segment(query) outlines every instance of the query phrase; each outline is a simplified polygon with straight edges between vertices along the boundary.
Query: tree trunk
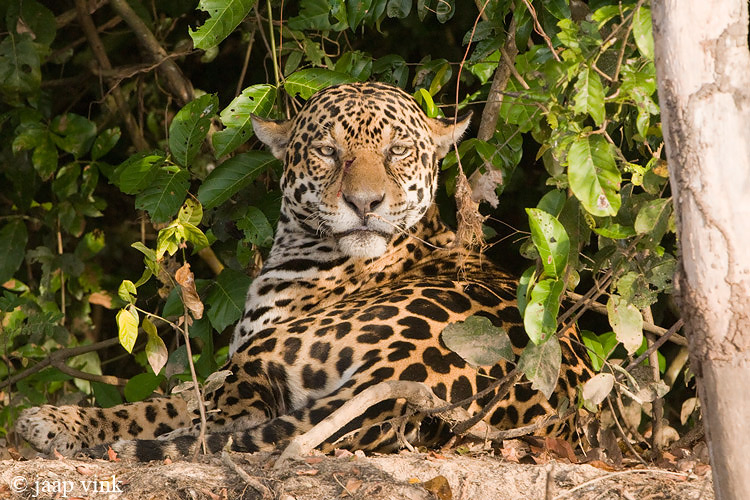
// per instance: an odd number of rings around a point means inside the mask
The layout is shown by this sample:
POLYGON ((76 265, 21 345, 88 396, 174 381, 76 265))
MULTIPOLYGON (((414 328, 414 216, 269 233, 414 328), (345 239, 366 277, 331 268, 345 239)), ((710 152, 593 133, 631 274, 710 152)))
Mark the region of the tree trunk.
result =
POLYGON ((716 499, 750 499, 750 431, 750 262, 750 54, 748 50, 748 13, 746 0, 653 0, 652 10, 659 95, 682 260, 676 278, 677 293, 689 335, 692 369, 696 375, 712 463, 716 499))

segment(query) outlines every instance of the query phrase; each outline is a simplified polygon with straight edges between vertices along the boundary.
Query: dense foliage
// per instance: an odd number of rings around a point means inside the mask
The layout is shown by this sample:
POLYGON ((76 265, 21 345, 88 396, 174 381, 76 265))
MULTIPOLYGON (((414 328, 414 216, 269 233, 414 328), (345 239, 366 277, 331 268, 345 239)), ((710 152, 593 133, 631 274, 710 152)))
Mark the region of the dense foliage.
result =
MULTIPOLYGON (((684 351, 667 344, 650 354, 645 379, 626 365, 647 348, 643 325, 656 339, 676 320, 669 301, 675 264, 674 229, 656 94, 650 12, 645 0, 477 0, 476 5, 448 0, 304 0, 300 1, 206 0, 156 0, 62 1, 12 0, 0 6, 0 30, 0 256, 0 393, 7 404, 0 411, 0 436, 7 433, 18 411, 28 405, 86 399, 103 406, 140 399, 190 377, 190 356, 200 380, 214 372, 226 356, 226 338, 242 309, 246 289, 270 245, 280 203, 277 185, 281 165, 253 139, 250 113, 277 118, 291 116, 315 91, 335 83, 372 79, 393 83, 412 93, 430 117, 474 111, 475 132, 444 160, 439 200, 445 219, 456 224, 454 196, 461 170, 468 178, 483 214, 488 256, 503 261, 520 276, 519 305, 531 343, 520 364, 535 385, 549 392, 558 374, 561 353, 555 334, 579 321, 600 377, 582 392, 588 406, 602 402, 615 384, 617 400, 651 401, 674 385, 685 361, 684 351), (71 348, 92 344, 97 348, 80 354, 71 348), (62 349, 72 357, 47 358, 62 349), (118 335, 120 345, 105 341, 118 335)), ((686 422, 693 399, 683 390, 673 390, 666 417, 674 428, 686 422)), ((477 322, 458 329, 459 342, 493 344, 485 324, 477 322)), ((629 424, 632 436, 649 426, 639 413, 629 424)))

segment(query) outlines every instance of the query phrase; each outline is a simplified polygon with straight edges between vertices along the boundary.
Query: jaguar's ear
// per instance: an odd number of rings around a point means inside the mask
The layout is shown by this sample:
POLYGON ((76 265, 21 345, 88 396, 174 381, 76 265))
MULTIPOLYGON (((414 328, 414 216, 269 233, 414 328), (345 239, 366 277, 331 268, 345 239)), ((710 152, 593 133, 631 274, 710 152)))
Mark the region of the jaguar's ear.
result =
POLYGON ((470 111, 463 115, 459 116, 455 122, 453 118, 436 118, 430 119, 430 125, 433 133, 433 137, 437 147, 437 155, 440 160, 448 153, 455 143, 460 142, 460 139, 467 129, 470 123, 472 112, 470 111))
POLYGON ((260 141, 270 148, 273 155, 277 158, 283 161, 286 148, 291 137, 292 127, 292 120, 281 121, 266 119, 254 115, 250 115, 254 132, 260 141))

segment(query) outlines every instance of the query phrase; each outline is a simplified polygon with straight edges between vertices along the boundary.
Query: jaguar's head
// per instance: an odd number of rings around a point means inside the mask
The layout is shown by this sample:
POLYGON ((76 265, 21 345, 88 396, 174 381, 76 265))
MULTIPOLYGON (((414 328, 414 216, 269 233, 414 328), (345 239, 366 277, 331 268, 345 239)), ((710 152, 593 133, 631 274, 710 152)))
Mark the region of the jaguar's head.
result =
POLYGON ((438 164, 468 127, 470 116, 464 116, 454 124, 452 120, 428 118, 410 95, 396 87, 380 83, 355 83, 328 88, 310 98, 295 118, 288 121, 273 121, 253 117, 255 135, 285 164, 281 185, 283 196, 283 213, 307 229, 334 238, 343 253, 356 258, 372 258, 383 255, 391 238, 395 233, 409 229, 423 217, 432 203, 437 184, 438 164))

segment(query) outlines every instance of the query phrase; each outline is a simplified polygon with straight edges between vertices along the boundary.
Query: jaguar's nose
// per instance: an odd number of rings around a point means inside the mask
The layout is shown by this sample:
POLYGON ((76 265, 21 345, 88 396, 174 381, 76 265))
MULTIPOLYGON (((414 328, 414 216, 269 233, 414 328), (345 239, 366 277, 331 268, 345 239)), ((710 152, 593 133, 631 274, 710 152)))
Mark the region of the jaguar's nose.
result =
POLYGON ((352 210, 364 220, 382 203, 385 197, 385 193, 383 192, 378 193, 368 192, 366 193, 357 193, 343 194, 343 200, 352 210))

